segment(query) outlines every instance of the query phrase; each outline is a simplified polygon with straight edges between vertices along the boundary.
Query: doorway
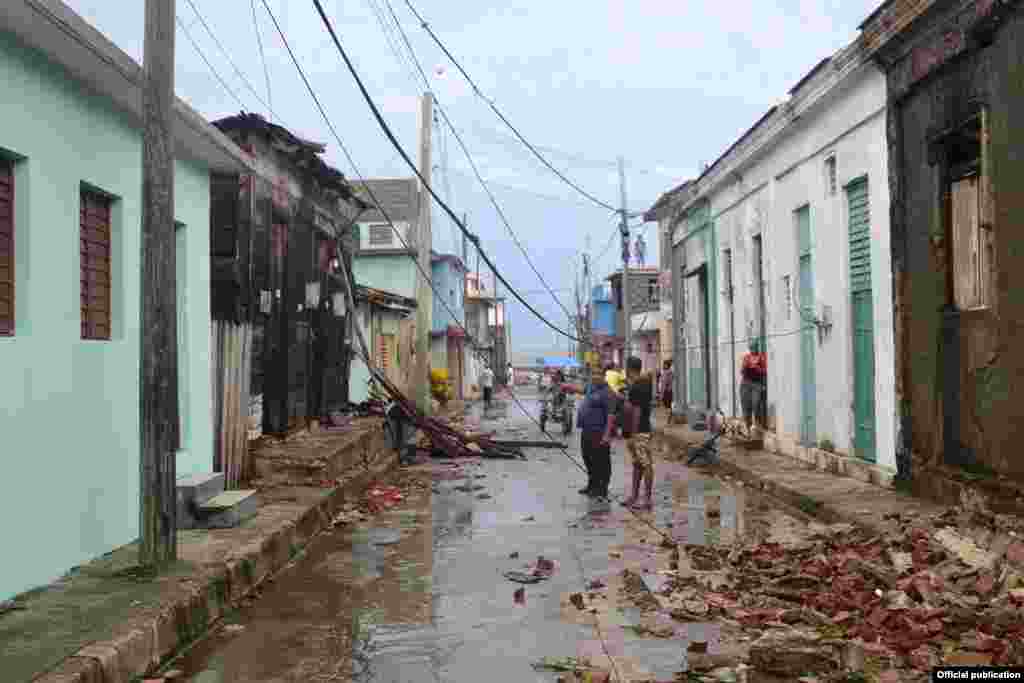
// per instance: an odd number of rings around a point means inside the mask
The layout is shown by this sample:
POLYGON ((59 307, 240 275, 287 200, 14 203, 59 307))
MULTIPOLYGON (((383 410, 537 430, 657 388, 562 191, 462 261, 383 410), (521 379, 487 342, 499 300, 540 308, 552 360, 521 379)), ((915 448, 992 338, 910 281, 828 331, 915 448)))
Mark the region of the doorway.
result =
POLYGON ((795 211, 795 218, 798 236, 799 256, 800 355, 801 363, 800 379, 801 387, 801 413, 800 436, 801 442, 807 446, 814 446, 817 442, 816 427, 816 382, 815 349, 816 325, 813 324, 814 318, 815 303, 811 242, 810 207, 806 205, 795 211))
POLYGON ((711 386, 710 363, 711 359, 710 340, 710 309, 708 297, 708 270, 705 263, 686 274, 684 286, 687 290, 689 307, 687 311, 687 320, 693 322, 688 326, 695 342, 687 351, 687 366, 689 373, 689 401, 692 406, 707 410, 711 410, 711 386))
POLYGON ((876 462, 876 447, 875 360, 870 250, 870 211, 867 178, 860 178, 846 187, 849 222, 849 257, 852 328, 854 415, 854 451, 857 457, 870 462, 876 462))

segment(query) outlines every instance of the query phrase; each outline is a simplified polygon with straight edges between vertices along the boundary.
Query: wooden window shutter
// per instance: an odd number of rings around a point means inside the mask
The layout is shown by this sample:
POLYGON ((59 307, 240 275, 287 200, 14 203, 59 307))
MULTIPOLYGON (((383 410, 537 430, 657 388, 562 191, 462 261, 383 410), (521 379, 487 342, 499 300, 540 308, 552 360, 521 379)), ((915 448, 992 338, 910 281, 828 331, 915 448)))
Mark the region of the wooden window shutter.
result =
POLYGON ((93 192, 82 190, 80 204, 80 268, 81 290, 80 298, 81 316, 81 338, 89 340, 109 340, 111 336, 111 289, 112 285, 111 248, 111 199, 93 192))
POLYGON ((15 262, 14 239, 14 186, 13 163, 0 160, 0 336, 10 336, 14 334, 15 326, 15 262))
POLYGON ((983 266, 980 260, 981 254, 979 248, 979 179, 977 175, 970 175, 953 183, 951 188, 952 240, 954 287, 955 303, 960 310, 968 310, 984 305, 981 276, 983 266))

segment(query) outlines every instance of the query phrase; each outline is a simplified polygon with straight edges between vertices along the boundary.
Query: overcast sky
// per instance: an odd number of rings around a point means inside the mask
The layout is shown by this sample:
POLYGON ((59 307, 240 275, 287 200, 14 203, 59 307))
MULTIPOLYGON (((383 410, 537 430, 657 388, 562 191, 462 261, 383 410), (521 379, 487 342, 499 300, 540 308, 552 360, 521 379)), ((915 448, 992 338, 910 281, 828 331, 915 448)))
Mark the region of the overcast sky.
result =
MULTIPOLYGON (((855 38, 857 26, 880 0, 800 0, 712 2, 687 0, 454 2, 412 0, 414 6, 496 106, 553 164, 591 194, 614 206, 620 202, 616 157, 627 158, 627 199, 631 210, 645 210, 662 192, 695 175, 703 162, 712 162, 814 65, 855 38)), ((602 278, 616 266, 618 247, 607 248, 616 217, 576 193, 532 158, 431 41, 402 0, 388 0, 408 36, 439 101, 460 134, 535 265, 570 311, 579 253, 589 245, 602 278)), ((327 160, 352 179, 357 178, 311 101, 260 0, 254 1, 270 82, 269 98, 250 0, 191 0, 246 80, 240 77, 201 23, 188 0, 176 0, 179 18, 226 85, 216 79, 180 27, 176 47, 176 92, 210 120, 246 109, 266 114, 268 101, 280 122, 302 136, 328 144, 327 160)), ((268 0, 335 126, 364 177, 395 177, 412 175, 377 126, 322 25, 311 0, 268 0)), ((324 4, 361 76, 406 150, 417 158, 418 100, 425 88, 408 58, 384 0, 325 0, 324 4)), ((434 135, 435 185, 461 216, 463 212, 506 278, 559 327, 566 328, 565 314, 543 289, 480 187, 454 138, 434 135)), ((143 0, 64 0, 141 64, 144 12, 143 0)), ((556 335, 517 304, 511 304, 510 315, 515 350, 542 353, 556 346, 556 335)), ((454 243, 453 225, 435 210, 434 245, 439 252, 462 248, 454 243)), ((648 263, 657 263, 654 226, 647 226, 648 263)))

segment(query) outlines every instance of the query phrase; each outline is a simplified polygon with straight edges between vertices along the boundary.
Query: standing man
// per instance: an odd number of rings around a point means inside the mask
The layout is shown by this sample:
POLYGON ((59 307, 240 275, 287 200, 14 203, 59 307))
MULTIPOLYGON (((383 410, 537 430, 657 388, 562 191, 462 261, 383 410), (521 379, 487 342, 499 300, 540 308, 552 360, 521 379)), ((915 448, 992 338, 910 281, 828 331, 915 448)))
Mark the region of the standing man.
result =
POLYGON ((661 377, 661 397, 664 408, 671 413, 673 398, 674 376, 672 365, 672 360, 665 360, 664 367, 661 377))
POLYGON ((627 375, 629 382, 626 398, 626 423, 623 428, 623 432, 632 466, 632 495, 622 504, 637 510, 651 510, 653 506, 653 461, 651 451, 652 428, 651 415, 654 399, 653 378, 650 373, 642 374, 642 360, 637 357, 630 357, 627 362, 627 375), (639 501, 641 483, 645 484, 646 501, 641 505, 639 501))
POLYGON ((752 424, 758 422, 761 414, 761 404, 764 397, 767 373, 767 362, 765 354, 761 351, 761 342, 758 338, 750 342, 749 351, 743 358, 741 370, 741 402, 746 424, 748 431, 752 424))
POLYGON ((588 476, 588 485, 579 493, 598 499, 607 499, 611 475, 611 441, 615 424, 616 405, 617 401, 605 381, 604 374, 600 368, 593 368, 591 375, 591 390, 577 410, 577 423, 581 431, 581 449, 588 476))
POLYGON ((494 374, 488 365, 484 365, 479 377, 479 383, 481 387, 483 395, 484 407, 485 412, 490 408, 493 394, 494 374))

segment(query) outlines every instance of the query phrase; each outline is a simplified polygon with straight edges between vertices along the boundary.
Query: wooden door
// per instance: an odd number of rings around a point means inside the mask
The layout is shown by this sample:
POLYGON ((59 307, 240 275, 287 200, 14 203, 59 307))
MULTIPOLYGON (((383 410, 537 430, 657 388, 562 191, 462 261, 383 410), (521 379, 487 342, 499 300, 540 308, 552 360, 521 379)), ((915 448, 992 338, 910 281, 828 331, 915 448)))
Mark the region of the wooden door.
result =
POLYGON ((873 299, 871 283, 870 240, 870 216, 867 179, 860 179, 847 187, 847 196, 849 223, 849 259, 852 318, 852 329, 854 409, 854 450, 857 457, 872 462, 876 460, 875 350, 874 346, 873 299))
POLYGON ((815 347, 816 327, 813 323, 815 312, 814 284, 811 245, 810 206, 804 206, 795 212, 797 226, 799 250, 799 303, 800 311, 799 322, 801 326, 800 343, 801 422, 800 429, 801 442, 806 445, 815 445, 817 441, 816 424, 816 380, 815 347))

